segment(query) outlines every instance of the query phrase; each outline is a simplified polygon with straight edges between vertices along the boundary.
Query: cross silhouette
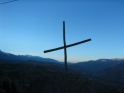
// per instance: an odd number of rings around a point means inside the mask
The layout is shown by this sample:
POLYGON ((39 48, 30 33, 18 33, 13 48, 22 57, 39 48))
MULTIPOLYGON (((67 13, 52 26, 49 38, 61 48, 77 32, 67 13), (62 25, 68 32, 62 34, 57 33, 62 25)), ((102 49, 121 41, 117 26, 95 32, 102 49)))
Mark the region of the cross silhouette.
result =
POLYGON ((45 53, 54 51, 62 49, 64 49, 64 54, 65 68, 65 84, 66 82, 65 89, 65 93, 68 93, 68 87, 67 74, 67 55, 66 48, 70 47, 83 43, 90 41, 92 40, 90 39, 89 39, 78 42, 72 44, 66 45, 66 41, 65 32, 65 21, 63 21, 63 40, 64 46, 59 47, 57 48, 46 50, 43 52, 45 53))

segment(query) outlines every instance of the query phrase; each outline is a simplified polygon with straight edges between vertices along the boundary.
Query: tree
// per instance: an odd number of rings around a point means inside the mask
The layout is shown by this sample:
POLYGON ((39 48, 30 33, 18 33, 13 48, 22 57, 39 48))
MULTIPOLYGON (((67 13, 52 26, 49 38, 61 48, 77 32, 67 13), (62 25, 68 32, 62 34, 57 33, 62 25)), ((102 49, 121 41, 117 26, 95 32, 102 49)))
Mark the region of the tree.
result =
POLYGON ((17 93, 17 88, 14 81, 13 83, 12 81, 11 86, 12 93, 17 93))
POLYGON ((9 80, 4 80, 3 83, 2 87, 5 91, 6 90, 7 93, 10 93, 11 89, 10 91, 10 87, 9 80))

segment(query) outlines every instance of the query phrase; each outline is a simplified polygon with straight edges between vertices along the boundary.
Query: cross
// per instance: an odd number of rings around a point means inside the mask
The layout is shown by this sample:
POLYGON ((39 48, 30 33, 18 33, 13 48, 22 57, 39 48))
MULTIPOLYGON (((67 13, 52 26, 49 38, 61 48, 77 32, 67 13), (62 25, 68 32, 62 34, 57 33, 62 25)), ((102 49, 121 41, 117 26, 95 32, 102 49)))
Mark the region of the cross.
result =
POLYGON ((62 49, 64 49, 64 54, 65 68, 65 84, 66 82, 65 89, 65 93, 68 93, 68 88, 67 75, 67 55, 66 48, 70 47, 83 43, 90 41, 92 40, 90 39, 89 39, 78 42, 72 44, 66 45, 66 41, 65 32, 65 21, 63 21, 63 44, 65 45, 57 48, 46 50, 43 52, 45 53, 54 51, 62 49))

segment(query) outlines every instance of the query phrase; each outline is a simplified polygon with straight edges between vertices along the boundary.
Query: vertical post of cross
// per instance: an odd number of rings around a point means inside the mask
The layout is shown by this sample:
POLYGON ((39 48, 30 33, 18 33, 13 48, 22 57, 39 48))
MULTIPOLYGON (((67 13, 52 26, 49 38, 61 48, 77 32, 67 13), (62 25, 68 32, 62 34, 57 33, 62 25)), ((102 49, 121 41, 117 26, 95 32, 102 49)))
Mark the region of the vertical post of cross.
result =
POLYGON ((78 42, 72 44, 66 45, 66 41, 65 32, 65 21, 63 21, 63 40, 64 46, 58 47, 53 49, 45 50, 44 53, 50 52, 62 49, 64 49, 64 54, 65 68, 65 93, 68 93, 68 79, 67 66, 67 53, 66 48, 74 46, 80 44, 90 41, 92 40, 90 39, 89 39, 78 42))
POLYGON ((64 49, 64 55, 65 67, 65 93, 68 93, 68 88, 67 75, 67 55, 66 46, 66 42, 65 29, 65 21, 63 21, 63 37, 64 49))

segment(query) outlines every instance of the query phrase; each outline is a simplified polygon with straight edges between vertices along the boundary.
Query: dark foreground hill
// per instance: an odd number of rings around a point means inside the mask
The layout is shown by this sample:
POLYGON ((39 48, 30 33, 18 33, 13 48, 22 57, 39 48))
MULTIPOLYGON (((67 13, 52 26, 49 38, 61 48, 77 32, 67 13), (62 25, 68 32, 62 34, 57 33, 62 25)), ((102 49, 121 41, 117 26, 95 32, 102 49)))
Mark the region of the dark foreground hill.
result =
MULTIPOLYGON (((11 60, 0 60, 0 93, 65 93, 65 74, 64 65, 62 64, 53 63, 49 62, 33 61, 25 61, 19 60, 21 61, 11 60)), ((103 80, 99 80, 101 79, 94 78, 84 70, 80 71, 80 69, 75 69, 79 66, 74 67, 74 65, 69 65, 68 74, 68 93, 124 93, 124 86, 116 83, 110 82, 103 80)))

